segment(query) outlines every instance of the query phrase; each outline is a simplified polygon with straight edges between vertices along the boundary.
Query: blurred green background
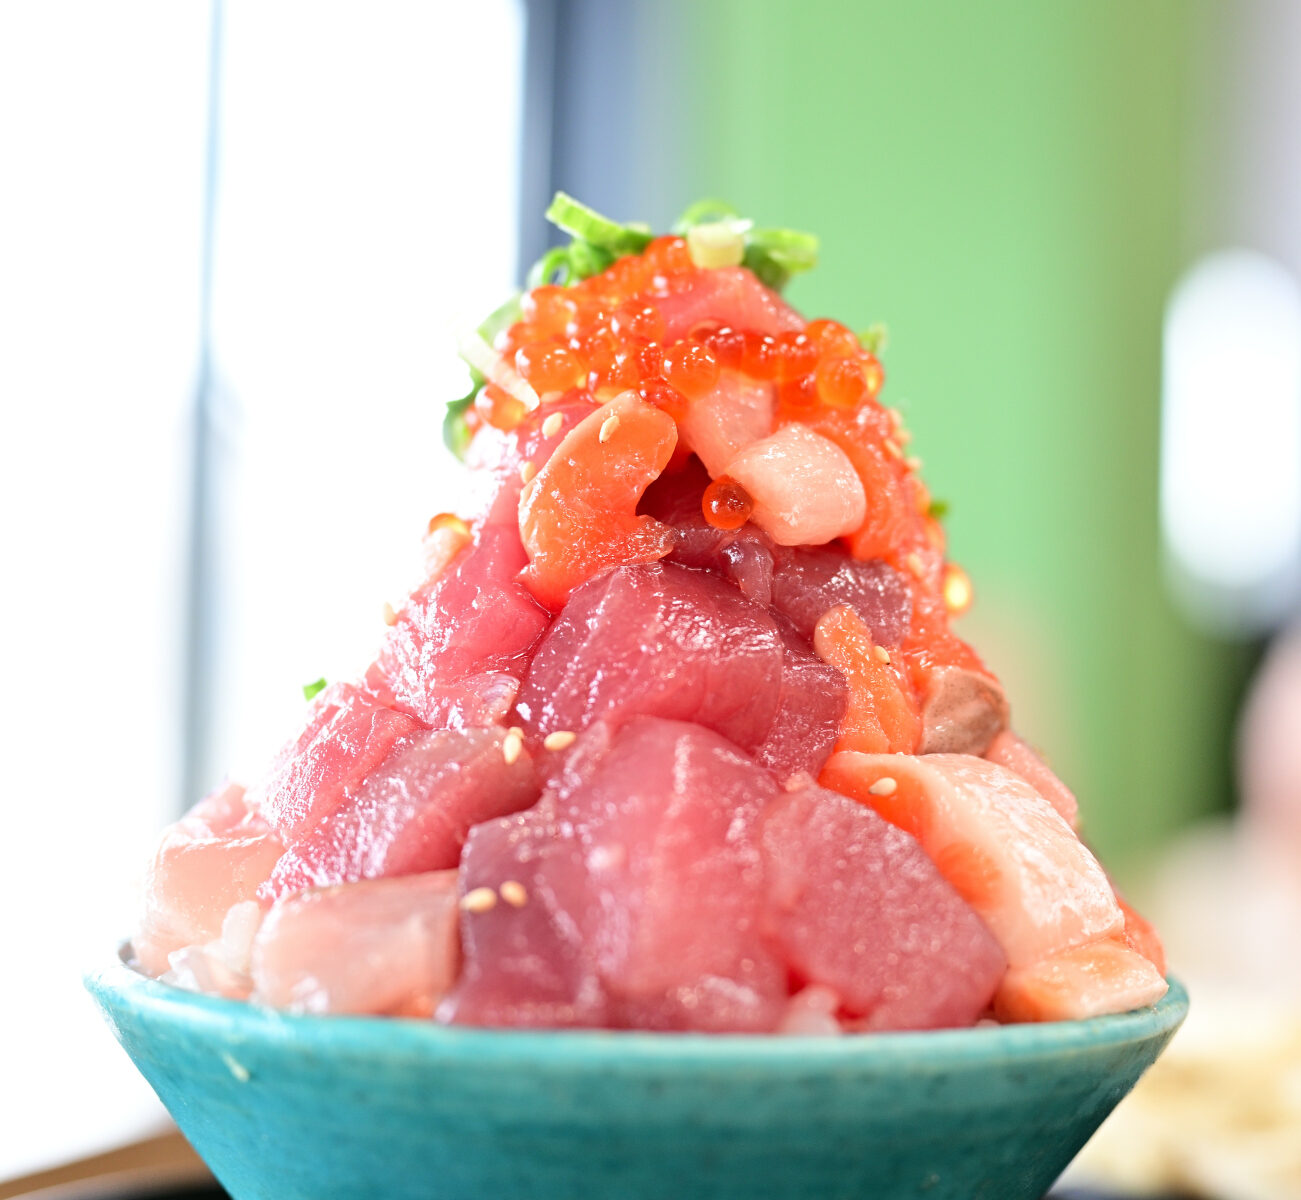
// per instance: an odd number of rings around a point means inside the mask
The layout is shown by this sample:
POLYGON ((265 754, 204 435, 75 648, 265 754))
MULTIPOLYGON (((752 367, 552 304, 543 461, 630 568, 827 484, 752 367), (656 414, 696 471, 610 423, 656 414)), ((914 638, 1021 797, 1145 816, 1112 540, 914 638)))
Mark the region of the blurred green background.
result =
POLYGON ((1162 311, 1172 288, 1199 248, 1199 213, 1215 209, 1213 195, 1189 201, 1199 167, 1194 131, 1207 95, 1201 63, 1213 49, 1220 14, 1213 4, 1142 0, 1031 5, 1013 0, 911 4, 846 0, 681 1, 641 9, 635 32, 643 71, 659 100, 640 118, 627 191, 645 198, 632 213, 664 222, 691 197, 723 196, 759 222, 804 227, 822 236, 822 265, 792 286, 791 299, 810 315, 832 315, 857 328, 882 319, 890 328, 885 401, 904 410, 934 495, 950 501, 950 554, 973 575, 978 602, 960 627, 1008 683, 1017 724, 1080 793, 1088 837, 1123 879, 1178 825, 1230 802, 1232 718, 1255 651, 1200 636, 1176 612, 1161 572, 1157 496, 1162 311))

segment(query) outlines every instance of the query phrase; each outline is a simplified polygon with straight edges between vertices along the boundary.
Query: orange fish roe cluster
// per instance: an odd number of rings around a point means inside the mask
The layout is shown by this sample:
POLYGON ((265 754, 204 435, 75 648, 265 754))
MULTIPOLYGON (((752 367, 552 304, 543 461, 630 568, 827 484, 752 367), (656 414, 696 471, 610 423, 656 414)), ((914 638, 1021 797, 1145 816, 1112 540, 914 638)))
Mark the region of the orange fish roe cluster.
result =
MULTIPOLYGON (((521 319, 499 336, 495 347, 543 399, 577 388, 602 402, 629 388, 680 419, 693 400, 712 391, 725 367, 777 385, 782 411, 799 418, 821 408, 855 409, 876 399, 885 379, 880 363, 845 326, 826 319, 813 320, 803 331, 770 335, 703 320, 683 338, 665 344, 665 319, 658 302, 694 286, 706 270, 693 265, 684 237, 659 237, 642 254, 622 257, 604 272, 567 287, 547 283, 527 293, 521 300, 521 319)), ((523 420, 524 407, 490 384, 474 407, 481 421, 507 431, 523 420)))

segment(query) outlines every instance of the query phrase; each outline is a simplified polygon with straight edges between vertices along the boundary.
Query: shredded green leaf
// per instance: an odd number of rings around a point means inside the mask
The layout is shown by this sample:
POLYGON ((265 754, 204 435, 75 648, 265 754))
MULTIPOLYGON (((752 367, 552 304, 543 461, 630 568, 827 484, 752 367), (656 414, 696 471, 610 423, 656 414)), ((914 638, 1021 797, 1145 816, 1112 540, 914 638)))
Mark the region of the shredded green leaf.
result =
MULTIPOLYGON (((459 459, 463 461, 472 437, 465 417, 486 380, 478 370, 470 367, 471 387, 467 394, 447 404, 442 430, 444 444, 459 459)), ((491 345, 499 333, 508 328, 521 317, 520 294, 516 293, 491 313, 478 327, 478 333, 491 345)))
POLYGON ((545 215, 547 220, 576 239, 609 252, 616 257, 642 252, 653 238, 647 227, 640 225, 621 225, 590 208, 563 192, 557 192, 545 215))
POLYGON ((472 405, 482 384, 482 378, 473 370, 471 373, 475 380, 469 392, 464 396, 447 404, 442 427, 443 441, 448 450, 460 460, 464 461, 472 436, 466 418, 467 412, 472 405))
POLYGON ((942 500, 932 500, 928 506, 927 515, 936 520, 943 520, 948 514, 950 510, 950 506, 949 502, 942 500))
POLYGON ((743 264, 752 270, 761 281, 774 290, 781 291, 792 275, 811 269, 817 264, 819 241, 815 235, 788 229, 751 230, 748 236, 743 264))
POLYGON ((705 224, 727 219, 736 219, 740 216, 735 208, 724 201, 710 198, 698 201, 689 207, 673 226, 673 233, 684 236, 693 226, 705 224))
POLYGON ((303 686, 302 690, 305 700, 311 700, 327 687, 327 680, 322 677, 313 682, 303 686))
POLYGON ((878 356, 885 351, 888 345, 888 329, 884 323, 878 322, 859 334, 859 340, 865 350, 874 355, 878 356))

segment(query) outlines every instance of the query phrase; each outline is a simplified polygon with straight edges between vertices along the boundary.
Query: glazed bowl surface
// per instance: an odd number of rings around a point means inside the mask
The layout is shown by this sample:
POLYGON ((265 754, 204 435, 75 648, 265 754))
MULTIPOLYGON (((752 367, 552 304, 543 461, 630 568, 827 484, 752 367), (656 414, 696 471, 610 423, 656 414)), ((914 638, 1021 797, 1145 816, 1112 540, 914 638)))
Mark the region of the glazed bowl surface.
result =
POLYGON ((660 1034, 631 1032, 477 1030, 403 1019, 297 1016, 188 992, 148 979, 119 961, 87 977, 87 986, 121 1044, 234 1200, 483 1200, 492 1196, 535 1200, 800 1197, 821 1200, 1037 1200, 1169 1041, 1187 1013, 1187 996, 1177 981, 1156 1007, 1086 1021, 842 1037, 660 1034))

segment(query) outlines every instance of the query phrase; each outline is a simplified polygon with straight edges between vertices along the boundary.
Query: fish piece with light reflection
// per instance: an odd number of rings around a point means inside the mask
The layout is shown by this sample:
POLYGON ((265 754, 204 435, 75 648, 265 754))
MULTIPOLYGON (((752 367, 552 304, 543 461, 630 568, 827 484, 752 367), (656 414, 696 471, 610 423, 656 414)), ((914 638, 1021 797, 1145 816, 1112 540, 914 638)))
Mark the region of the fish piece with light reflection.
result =
POLYGON ((166 832, 150 867, 133 952, 138 969, 179 986, 301 1012, 374 1014, 472 1025, 848 1035, 1093 1016, 1154 1004, 1167 990, 1157 935, 1121 900, 1080 835, 1076 797, 1013 728, 1003 686, 952 625, 972 601, 971 579, 947 557, 943 506, 930 498, 900 412, 884 405, 883 333, 801 316, 780 295, 790 276, 815 264, 817 239, 791 230, 757 228, 720 203, 697 204, 669 235, 611 221, 562 193, 547 214, 572 240, 545 255, 522 291, 461 341, 472 387, 446 410, 445 441, 472 474, 478 506, 429 520, 419 558, 425 576, 388 623, 373 664, 357 679, 313 686, 301 727, 259 779, 218 789, 166 832))

